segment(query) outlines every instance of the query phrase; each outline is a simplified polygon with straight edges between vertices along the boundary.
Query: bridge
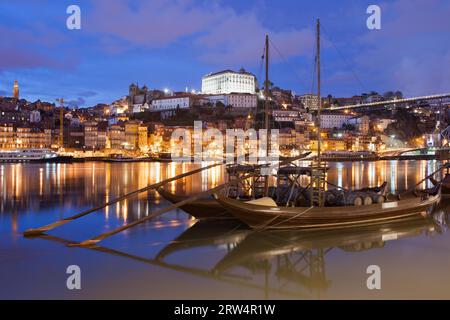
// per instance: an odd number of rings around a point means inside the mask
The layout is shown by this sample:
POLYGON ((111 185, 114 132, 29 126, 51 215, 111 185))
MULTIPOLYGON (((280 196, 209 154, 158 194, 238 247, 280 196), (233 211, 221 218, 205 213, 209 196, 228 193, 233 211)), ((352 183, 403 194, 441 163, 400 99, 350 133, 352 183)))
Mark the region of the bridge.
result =
POLYGON ((362 108, 371 107, 383 106, 392 105, 402 104, 406 103, 424 101, 434 101, 438 100, 442 101, 444 99, 450 99, 450 93, 446 94, 441 94, 424 96, 399 99, 385 101, 381 101, 361 104, 343 106, 331 107, 327 110, 342 110, 362 108))

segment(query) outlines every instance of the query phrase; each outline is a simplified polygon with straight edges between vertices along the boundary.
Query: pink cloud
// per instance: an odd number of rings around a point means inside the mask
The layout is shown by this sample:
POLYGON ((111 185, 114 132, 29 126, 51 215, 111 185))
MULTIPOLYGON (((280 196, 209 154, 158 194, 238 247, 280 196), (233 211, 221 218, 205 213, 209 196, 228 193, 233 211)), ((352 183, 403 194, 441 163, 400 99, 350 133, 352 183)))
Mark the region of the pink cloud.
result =
POLYGON ((160 47, 172 43, 181 37, 193 34, 202 30, 211 22, 212 17, 209 17, 206 10, 190 7, 190 1, 175 1, 169 2, 161 0, 143 1, 121 1, 123 2, 104 0, 93 1, 93 8, 89 15, 89 22, 86 26, 86 30, 90 32, 101 33, 116 36, 120 38, 125 39, 135 44, 153 47, 160 47), (133 9, 132 5, 136 6, 136 10, 133 9))
POLYGON ((200 60, 212 63, 235 64, 257 63, 263 49, 265 33, 269 33, 272 40, 285 57, 311 53, 314 36, 312 30, 307 29, 272 32, 263 26, 253 13, 238 14, 233 10, 213 2, 208 2, 200 5, 196 2, 185 0, 169 2, 161 0, 150 1, 122 2, 100 0, 94 2, 94 7, 89 16, 89 23, 86 27, 88 31, 103 34, 107 40, 102 40, 108 43, 108 50, 120 52, 121 45, 114 45, 114 37, 130 42, 130 45, 137 45, 149 47, 163 47, 173 43, 183 37, 192 36, 192 42, 199 52, 206 52, 199 55, 200 60))
POLYGON ((19 29, 11 27, 7 27, 0 25, 0 36, 2 40, 0 43, 0 71, 12 68, 26 68, 49 67, 60 67, 71 66, 75 60, 66 57, 62 60, 53 58, 48 53, 63 44, 66 40, 65 36, 60 32, 51 29, 41 24, 26 28, 19 29))

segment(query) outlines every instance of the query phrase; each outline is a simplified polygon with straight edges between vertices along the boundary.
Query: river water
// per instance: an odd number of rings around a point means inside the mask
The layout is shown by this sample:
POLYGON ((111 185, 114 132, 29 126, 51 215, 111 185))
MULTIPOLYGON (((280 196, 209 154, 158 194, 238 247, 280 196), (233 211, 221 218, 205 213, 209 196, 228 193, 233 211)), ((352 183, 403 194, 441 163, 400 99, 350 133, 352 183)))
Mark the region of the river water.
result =
MULTIPOLYGON (((86 239, 143 217, 169 203, 154 192, 145 192, 50 231, 46 237, 25 238, 20 234, 28 228, 41 226, 100 204, 121 195, 168 177, 196 168, 195 164, 155 163, 112 163, 89 162, 68 164, 0 164, 0 299, 18 299, 78 298, 97 299, 117 298, 134 299, 383 299, 399 298, 404 299, 450 298, 450 233, 446 231, 450 212, 450 202, 442 201, 430 219, 415 219, 378 226, 330 232, 319 231, 253 232, 233 220, 200 222, 178 209, 106 239, 95 249, 68 247, 68 243, 86 239), (66 268, 75 264, 81 269, 81 290, 68 290, 66 268), (367 268, 372 265, 380 267, 381 290, 369 290, 367 286, 367 268)), ((328 181, 341 186, 358 188, 378 185, 387 180, 390 192, 400 191, 410 188, 440 165, 437 161, 381 161, 377 162, 329 163, 328 181)), ((226 178, 222 168, 218 167, 170 184, 168 189, 174 192, 192 194, 215 186, 226 178)))

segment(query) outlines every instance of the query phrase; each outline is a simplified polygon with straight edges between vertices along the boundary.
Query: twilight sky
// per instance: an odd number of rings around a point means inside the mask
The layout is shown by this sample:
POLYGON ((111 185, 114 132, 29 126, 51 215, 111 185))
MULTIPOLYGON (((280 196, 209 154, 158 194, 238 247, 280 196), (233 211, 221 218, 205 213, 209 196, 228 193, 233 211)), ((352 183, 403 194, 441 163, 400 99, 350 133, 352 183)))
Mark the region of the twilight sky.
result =
POLYGON ((271 50, 271 80, 275 85, 293 90, 299 94, 311 91, 315 19, 320 18, 323 26, 322 81, 324 95, 349 96, 371 90, 382 92, 389 90, 401 90, 408 96, 450 92, 450 0, 358 0, 325 1, 285 0, 81 0, 20 0, 14 1, 0 0, 0 96, 11 96, 14 78, 19 81, 21 97, 31 100, 41 99, 52 102, 59 96, 79 106, 88 106, 101 102, 108 103, 126 94, 130 83, 146 84, 150 88, 169 88, 173 90, 201 89, 201 76, 209 72, 244 67, 261 79, 264 74, 260 64, 265 32, 269 34, 273 43, 271 50), (366 26, 366 9, 371 3, 381 6, 382 30, 369 30, 366 26), (81 6, 81 30, 67 30, 66 25, 66 9, 71 3, 81 6))

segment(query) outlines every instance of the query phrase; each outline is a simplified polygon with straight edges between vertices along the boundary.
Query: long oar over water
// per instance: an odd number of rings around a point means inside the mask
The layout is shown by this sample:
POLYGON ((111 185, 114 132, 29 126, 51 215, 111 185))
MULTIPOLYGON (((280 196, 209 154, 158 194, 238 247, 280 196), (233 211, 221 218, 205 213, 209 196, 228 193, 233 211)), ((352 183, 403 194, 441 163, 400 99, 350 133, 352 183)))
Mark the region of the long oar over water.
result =
MULTIPOLYGON (((190 171, 145 187, 134 191, 96 207, 67 218, 63 219, 42 227, 34 229, 29 229, 24 232, 24 236, 34 236, 41 235, 45 232, 50 230, 86 215, 139 193, 153 189, 156 189, 168 183, 182 178, 191 175, 198 173, 204 170, 210 169, 217 166, 223 165, 223 163, 217 163, 212 165, 190 171)), ((173 204, 165 208, 159 209, 145 217, 111 231, 102 234, 77 244, 73 244, 72 246, 91 246, 108 237, 123 231, 179 207, 196 200, 209 195, 226 187, 230 186, 257 175, 257 173, 253 173, 244 176, 236 180, 218 186, 190 197, 175 204, 173 204)), ((278 166, 281 166, 303 158, 306 156, 301 154, 300 156, 294 157, 278 162, 278 166)))
POLYGON ((104 233, 87 240, 83 241, 79 243, 70 245, 71 246, 92 246, 108 237, 128 229, 151 219, 161 215, 167 212, 191 202, 207 196, 224 188, 233 184, 237 184, 239 181, 244 180, 250 178, 257 174, 253 173, 244 176, 237 180, 220 185, 208 190, 201 192, 186 199, 182 201, 176 203, 169 206, 155 211, 147 216, 115 229, 104 233))
POLYGON ((223 165, 223 163, 216 163, 211 165, 193 170, 170 178, 161 181, 131 192, 105 203, 77 214, 57 221, 39 228, 33 228, 29 229, 24 232, 24 236, 34 236, 42 234, 47 231, 51 230, 55 228, 82 217, 106 207, 138 194, 149 190, 156 189, 166 184, 179 179, 201 172, 201 171, 213 168, 217 166, 223 165))
MULTIPOLYGON (((225 183, 217 186, 213 188, 202 192, 192 196, 182 201, 176 203, 164 208, 159 209, 152 213, 147 216, 125 225, 121 227, 117 228, 76 244, 72 244, 71 246, 92 246, 106 238, 128 229, 156 217, 161 215, 167 212, 191 202, 207 196, 213 193, 221 190, 232 185, 238 184, 239 182, 250 178, 254 176, 258 175, 258 173, 250 173, 230 182, 225 183)), ((304 156, 302 155, 278 162, 277 165, 281 166, 303 158, 304 156)))

